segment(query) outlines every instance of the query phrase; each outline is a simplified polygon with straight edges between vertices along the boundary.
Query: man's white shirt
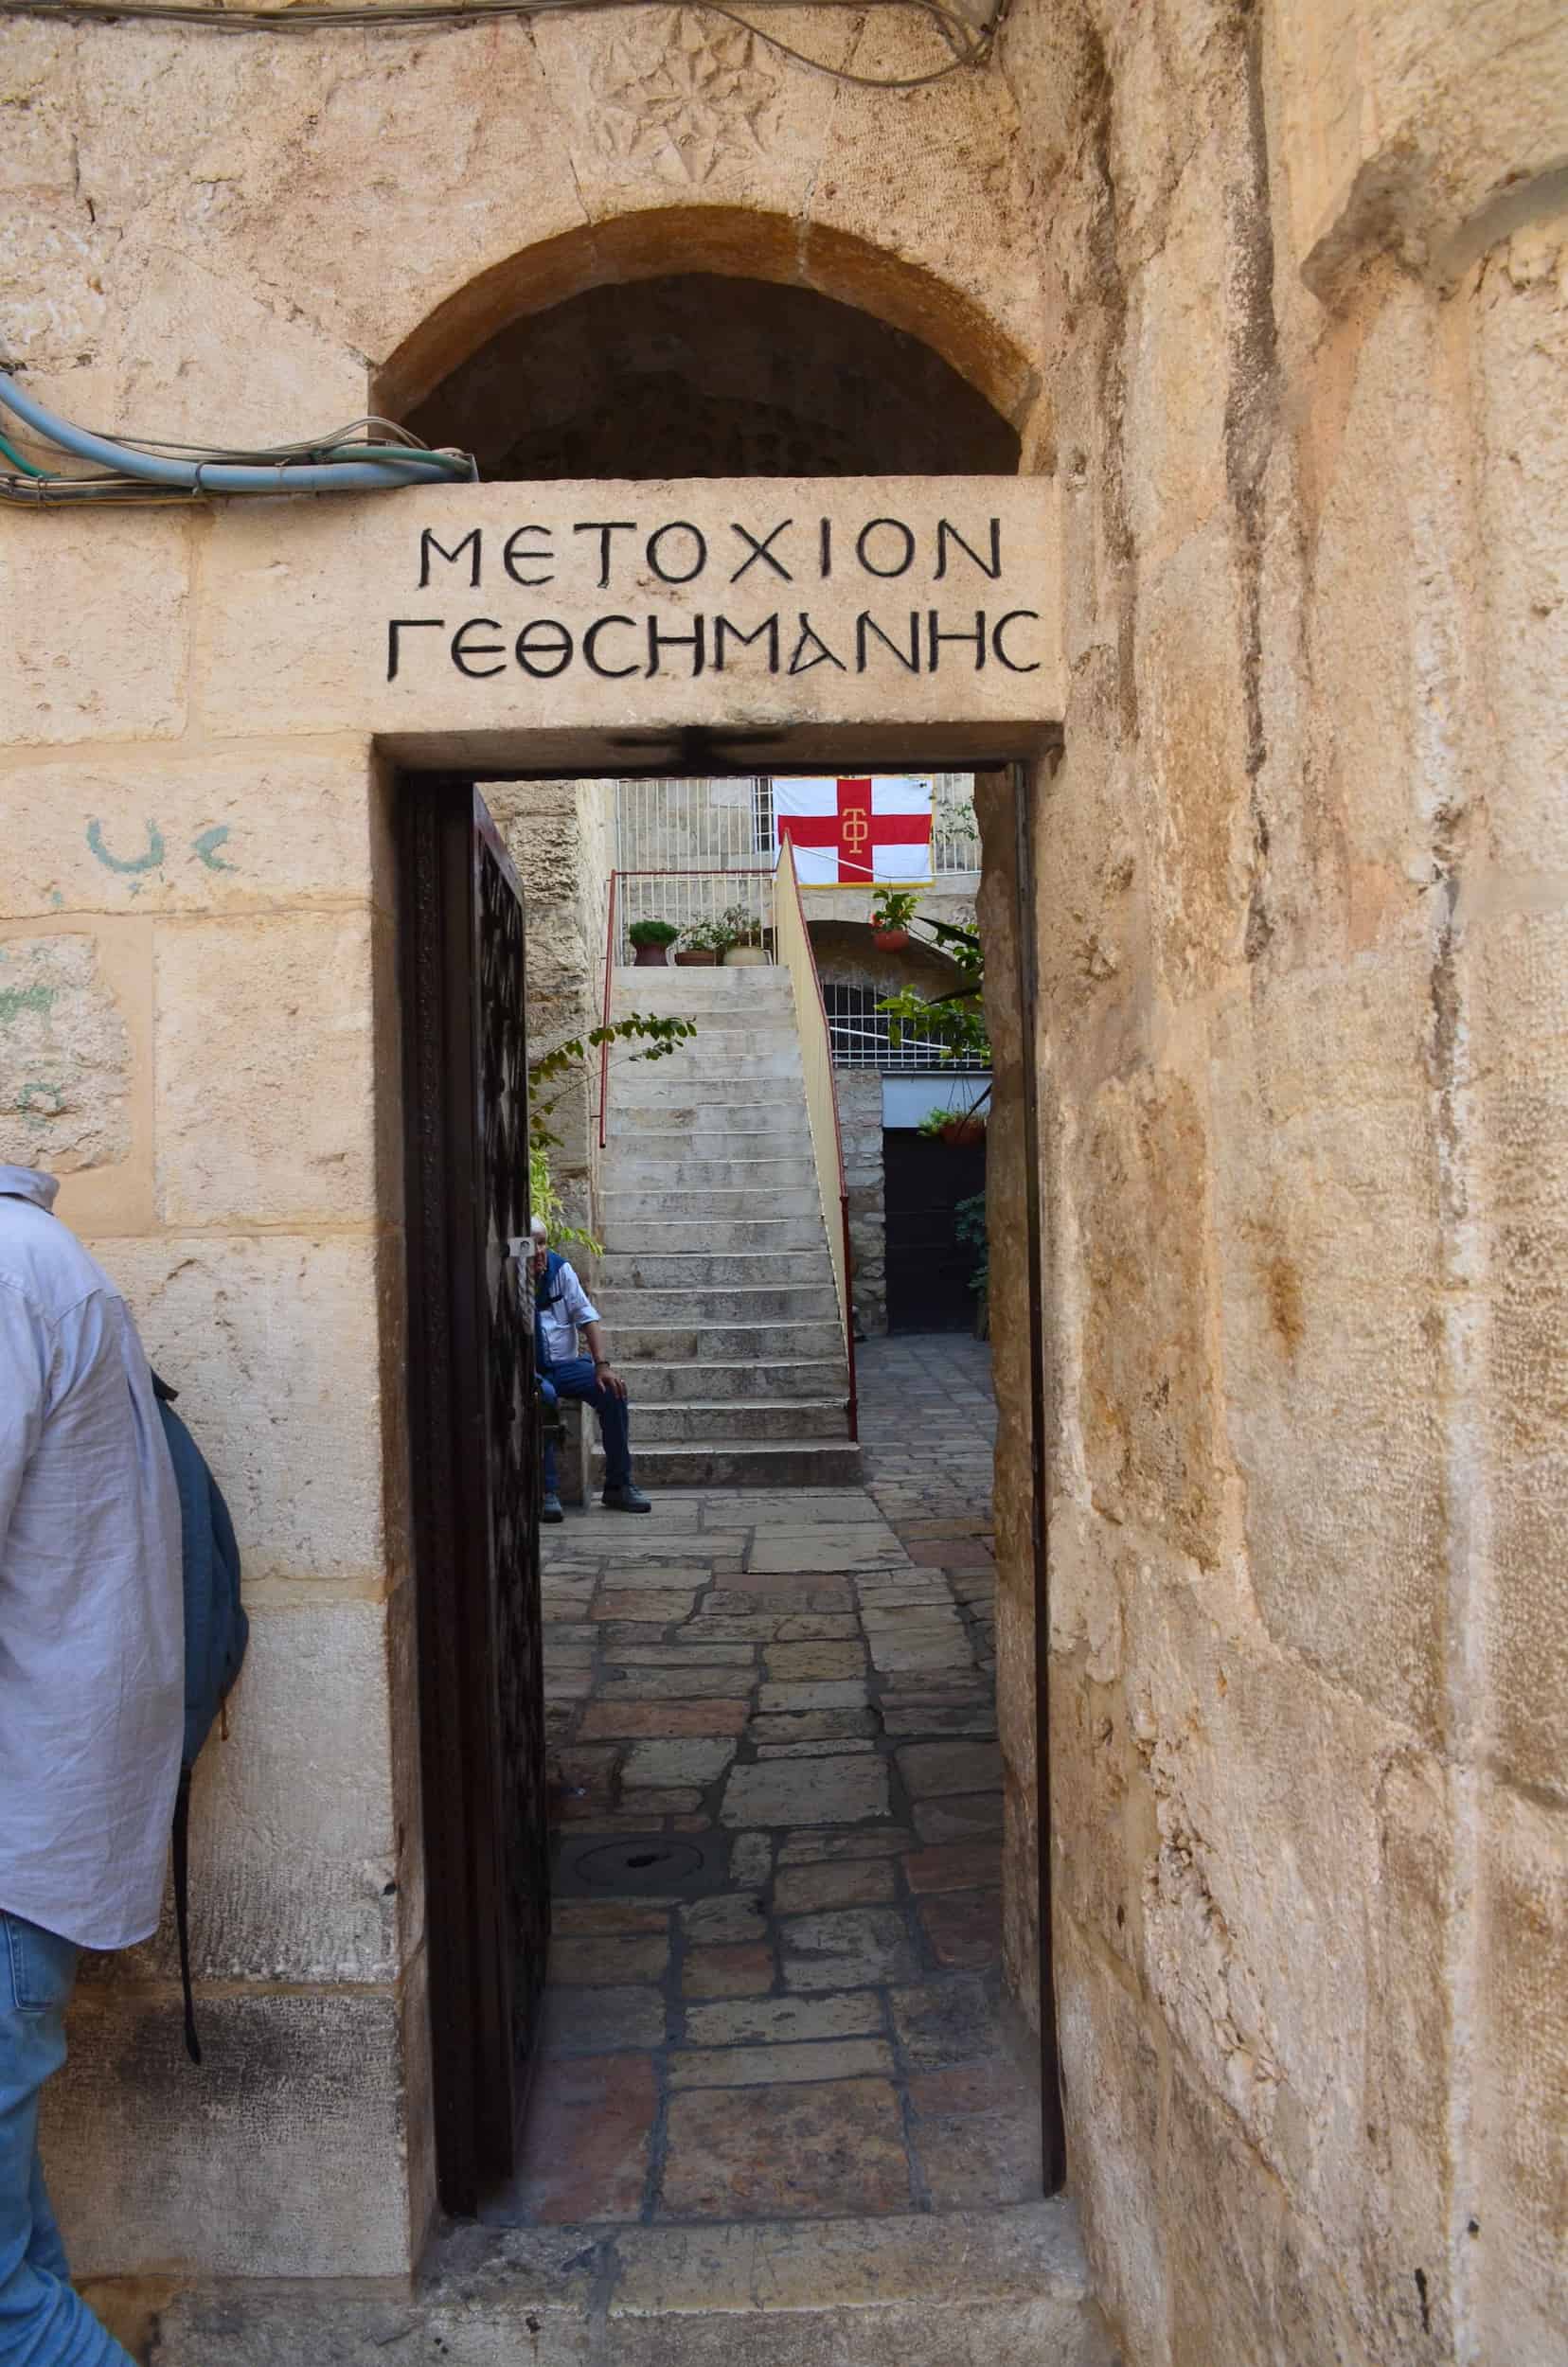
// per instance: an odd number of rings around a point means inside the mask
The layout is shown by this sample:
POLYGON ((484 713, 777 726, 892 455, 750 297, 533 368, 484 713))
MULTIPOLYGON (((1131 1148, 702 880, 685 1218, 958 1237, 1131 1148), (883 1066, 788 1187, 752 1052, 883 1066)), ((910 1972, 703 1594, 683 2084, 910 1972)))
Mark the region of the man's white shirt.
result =
MULTIPOLYGON (((543 1333, 545 1353, 551 1365, 568 1362, 579 1356, 579 1327, 599 1320, 598 1312, 589 1299, 573 1267, 563 1261, 556 1278, 556 1290, 551 1303, 537 1305, 543 1333)), ((546 1286, 542 1279, 535 1288, 542 1291, 546 1286)))

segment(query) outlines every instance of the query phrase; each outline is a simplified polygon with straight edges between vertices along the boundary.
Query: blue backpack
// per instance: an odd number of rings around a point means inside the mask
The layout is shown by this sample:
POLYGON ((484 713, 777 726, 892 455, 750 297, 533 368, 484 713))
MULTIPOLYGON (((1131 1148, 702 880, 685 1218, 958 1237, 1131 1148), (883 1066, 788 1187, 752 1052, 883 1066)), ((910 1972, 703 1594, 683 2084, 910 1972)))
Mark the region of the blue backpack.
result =
POLYGON ((172 1850, 176 1922, 184 2001, 186 2047, 193 2063, 202 2059, 195 2020, 188 1936, 188 1823, 191 1773, 201 1750, 239 1674, 248 1641, 248 1621, 241 1600, 241 1564, 233 1524, 224 1499, 198 1446, 173 1407, 175 1393, 154 1372, 153 1384, 177 1486, 181 1513, 185 1644, 185 1709, 181 1769, 173 1821, 172 1850))

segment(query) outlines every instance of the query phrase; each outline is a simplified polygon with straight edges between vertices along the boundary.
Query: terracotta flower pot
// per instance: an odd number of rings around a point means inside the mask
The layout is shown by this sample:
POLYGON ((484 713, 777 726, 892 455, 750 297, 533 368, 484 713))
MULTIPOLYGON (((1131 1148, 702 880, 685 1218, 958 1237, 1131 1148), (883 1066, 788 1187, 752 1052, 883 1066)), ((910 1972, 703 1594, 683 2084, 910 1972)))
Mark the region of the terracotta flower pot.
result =
POLYGON ((662 943, 640 943, 633 946, 634 966, 643 967, 668 966, 668 947, 662 943))
POLYGON ((872 929, 873 943, 880 950, 890 952, 901 951, 910 944, 910 932, 905 928, 872 929))
POLYGON ((717 966, 719 956, 712 948, 701 949, 686 949, 677 952, 674 956, 675 965, 682 967, 706 967, 717 966))
POLYGON ((969 1147, 984 1140, 986 1129, 982 1118, 965 1114, 956 1114, 941 1130, 941 1140, 950 1147, 969 1147))

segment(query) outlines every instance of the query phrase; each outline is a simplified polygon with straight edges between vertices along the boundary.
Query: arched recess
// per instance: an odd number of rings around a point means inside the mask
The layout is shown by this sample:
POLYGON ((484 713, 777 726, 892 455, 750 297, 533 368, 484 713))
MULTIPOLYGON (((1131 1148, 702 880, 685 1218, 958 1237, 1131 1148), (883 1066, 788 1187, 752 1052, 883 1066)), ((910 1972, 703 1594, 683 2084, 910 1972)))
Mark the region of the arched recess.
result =
POLYGON ((1019 468, 1020 436, 966 378, 923 342, 858 308, 804 288, 694 272, 587 290, 495 333, 405 416, 405 424, 433 445, 472 453, 486 480, 1011 474, 1019 468))
POLYGON ((390 355, 377 377, 374 405, 387 416, 405 419, 465 364, 515 325, 594 292, 697 275, 806 291, 868 316, 929 349, 1010 429, 1023 432, 1039 394, 1039 376, 1029 358, 969 294, 926 269, 856 236, 779 214, 731 207, 684 206, 630 213, 526 247, 452 293, 390 355))

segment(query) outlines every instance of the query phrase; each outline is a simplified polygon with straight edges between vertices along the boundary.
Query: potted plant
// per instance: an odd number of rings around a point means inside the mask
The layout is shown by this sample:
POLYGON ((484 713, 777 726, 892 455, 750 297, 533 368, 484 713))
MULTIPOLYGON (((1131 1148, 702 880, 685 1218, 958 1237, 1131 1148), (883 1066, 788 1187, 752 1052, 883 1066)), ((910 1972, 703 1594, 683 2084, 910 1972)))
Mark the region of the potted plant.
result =
POLYGON ((764 944, 761 918, 742 905, 737 904, 725 909, 715 925, 725 932, 725 947, 722 957, 724 966, 765 966, 770 958, 764 944))
POLYGON ((929 1138, 938 1138, 950 1147, 968 1147, 981 1142, 985 1138, 986 1123, 984 1115, 979 1110, 956 1111, 938 1106, 929 1111, 919 1123, 918 1131, 929 1138))
POLYGON ((715 966, 721 961, 732 939, 722 920, 700 920, 687 925, 682 933, 680 945, 673 957, 677 966, 715 966))
POLYGON ((660 919, 640 919, 632 923, 628 930, 628 938, 634 950, 635 964, 640 967, 668 966, 668 949, 681 934, 677 926, 660 919))
POLYGON ((910 942, 909 923, 915 916, 918 901, 918 893, 882 888, 877 895, 870 916, 870 924, 874 944, 883 952, 902 951, 910 942))

